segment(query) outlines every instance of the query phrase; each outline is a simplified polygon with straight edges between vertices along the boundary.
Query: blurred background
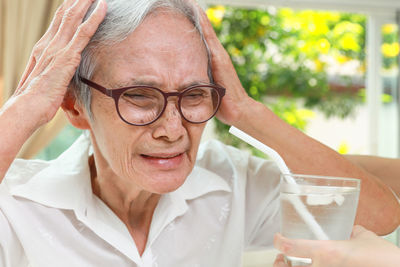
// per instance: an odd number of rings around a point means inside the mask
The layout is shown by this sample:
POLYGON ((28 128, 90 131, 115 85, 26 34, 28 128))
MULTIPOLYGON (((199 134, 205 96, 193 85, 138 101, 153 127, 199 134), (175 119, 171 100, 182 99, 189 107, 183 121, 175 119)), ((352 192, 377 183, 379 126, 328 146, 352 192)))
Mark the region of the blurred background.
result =
MULTIPOLYGON (((398 86, 399 36, 396 10, 400 8, 400 2, 391 0, 377 1, 309 0, 268 0, 223 0, 205 0, 201 1, 222 43, 230 55, 242 82, 249 95, 265 104, 286 121, 341 153, 368 154, 395 157, 399 155, 398 112, 398 86)), ((3 103, 13 92, 25 67, 33 46, 45 31, 60 0, 0 0, 0 91, 0 99, 3 103)), ((40 130, 21 152, 20 157, 51 159, 56 157, 71 144, 81 132, 66 124, 64 116, 60 113, 51 124, 40 130)), ((232 145, 241 145, 227 133, 227 127, 214 119, 203 139, 218 138, 232 145)))
MULTIPOLYGON (((400 1, 395 0, 203 0, 199 3, 204 7, 222 43, 230 55, 244 87, 250 96, 264 103, 287 122, 341 153, 378 155, 388 157, 398 157, 400 149, 399 134, 399 41, 400 1)), ((45 31, 60 0, 0 0, 0 102, 4 103, 13 92, 25 67, 33 46, 45 31)), ((61 112, 53 121, 38 131, 24 147, 19 156, 25 158, 54 159, 72 143, 82 133, 68 124, 61 112)), ((203 139, 218 138, 229 144, 244 147, 242 143, 228 134, 228 127, 214 119, 208 126, 203 139)), ((392 234, 387 238, 398 243, 396 235, 392 234)), ((259 151, 252 152, 260 156, 259 151)))

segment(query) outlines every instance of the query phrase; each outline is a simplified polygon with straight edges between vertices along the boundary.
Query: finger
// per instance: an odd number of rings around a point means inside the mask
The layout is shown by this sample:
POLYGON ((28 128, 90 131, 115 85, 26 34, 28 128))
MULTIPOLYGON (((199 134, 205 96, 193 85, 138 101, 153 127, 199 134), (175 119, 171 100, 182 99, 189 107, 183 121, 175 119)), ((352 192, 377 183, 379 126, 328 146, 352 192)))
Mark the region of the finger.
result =
POLYGON ((278 254, 276 259, 275 260, 273 267, 288 267, 288 266, 285 262, 284 255, 282 254, 278 254))
POLYGON ((212 51, 216 49, 216 48, 223 49, 223 47, 218 38, 214 30, 212 25, 205 12, 199 5, 197 5, 199 14, 200 16, 200 22, 202 29, 204 37, 210 47, 215 48, 210 50, 212 51))
POLYGON ((106 14, 107 6, 105 0, 100 0, 97 5, 93 12, 85 22, 80 25, 69 45, 69 47, 81 53, 88 43, 96 31, 98 27, 103 20, 106 14))
POLYGON ((210 48, 212 54, 214 50, 218 48, 221 49, 221 48, 225 51, 216 34, 211 23, 202 7, 195 1, 193 0, 189 0, 197 9, 199 15, 201 30, 208 45, 210 48))
POLYGON ((37 62, 41 56, 44 50, 49 44, 56 34, 61 23, 65 10, 72 6, 75 0, 65 0, 58 8, 56 11, 52 21, 49 27, 46 32, 37 43, 33 49, 32 54, 30 58, 26 68, 23 73, 20 81, 16 89, 22 87, 28 77, 34 68, 37 62))
POLYGON ((312 258, 313 254, 318 248, 322 246, 323 242, 330 242, 328 241, 312 240, 290 239, 287 238, 278 233, 274 237, 274 246, 285 255, 299 257, 308 258, 312 258))
POLYGON ((363 233, 367 231, 363 226, 359 225, 355 225, 353 228, 352 232, 351 237, 352 238, 356 237, 363 233))
POLYGON ((79 64, 82 51, 88 43, 90 39, 97 29, 98 25, 100 24, 104 17, 106 12, 105 11, 106 6, 104 1, 99 1, 99 2, 94 11, 90 16, 88 20, 81 24, 76 31, 75 35, 68 45, 64 47, 58 47, 55 43, 51 43, 52 47, 47 48, 43 56, 37 64, 28 78, 27 81, 35 77, 46 70, 46 69, 54 67, 54 62, 58 66, 64 65, 74 67, 78 67, 74 65, 79 64), (56 49, 56 51, 51 51, 56 49))
MULTIPOLYGON (((24 84, 29 82, 42 73, 47 73, 56 67, 63 66, 63 73, 68 73, 75 70, 79 63, 82 51, 85 47, 101 22, 103 20, 106 13, 106 5, 104 0, 100 0, 95 9, 88 19, 78 27, 74 37, 66 47, 59 47, 54 43, 50 44, 54 47, 48 47, 41 58, 34 65, 30 64, 29 67, 30 72, 25 82, 21 87, 24 87, 24 84)), ((70 79, 68 74, 68 83, 70 79)))
MULTIPOLYGON (((209 49, 208 49, 211 55, 213 72, 214 78, 217 82, 221 83, 221 85, 229 87, 233 85, 239 85, 240 82, 237 76, 229 55, 219 40, 215 32, 211 23, 203 9, 197 5, 200 18, 200 22, 205 41, 209 49), (219 76, 215 77, 216 73, 214 72, 219 72, 219 76)), ((241 88, 241 85, 238 87, 241 88)))
POLYGON ((65 0, 59 7, 56 11, 52 21, 48 29, 39 42, 44 41, 44 42, 48 42, 53 39, 56 34, 58 30, 64 15, 65 11, 67 10, 74 4, 75 0, 65 0))
POLYGON ((55 43, 59 43, 62 45, 66 45, 71 40, 75 33, 77 29, 82 23, 83 19, 89 8, 93 4, 94 0, 76 0, 73 5, 66 10, 62 18, 61 23, 57 32, 53 40, 55 43))

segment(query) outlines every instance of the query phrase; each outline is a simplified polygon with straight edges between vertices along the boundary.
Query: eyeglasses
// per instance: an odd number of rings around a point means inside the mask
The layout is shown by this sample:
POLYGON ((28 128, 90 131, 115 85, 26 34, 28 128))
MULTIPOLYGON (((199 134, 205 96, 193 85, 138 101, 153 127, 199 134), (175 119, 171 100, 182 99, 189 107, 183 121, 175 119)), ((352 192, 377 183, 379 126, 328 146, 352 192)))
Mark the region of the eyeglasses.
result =
POLYGON ((216 114, 226 90, 218 85, 197 85, 189 87, 180 92, 172 92, 166 93, 159 89, 154 87, 141 85, 121 88, 117 89, 108 89, 80 76, 80 80, 85 84, 114 99, 117 112, 122 120, 128 124, 138 126, 144 126, 152 123, 161 117, 166 108, 168 101, 168 97, 174 96, 178 97, 178 109, 182 117, 187 121, 191 123, 197 124, 206 122, 216 114))

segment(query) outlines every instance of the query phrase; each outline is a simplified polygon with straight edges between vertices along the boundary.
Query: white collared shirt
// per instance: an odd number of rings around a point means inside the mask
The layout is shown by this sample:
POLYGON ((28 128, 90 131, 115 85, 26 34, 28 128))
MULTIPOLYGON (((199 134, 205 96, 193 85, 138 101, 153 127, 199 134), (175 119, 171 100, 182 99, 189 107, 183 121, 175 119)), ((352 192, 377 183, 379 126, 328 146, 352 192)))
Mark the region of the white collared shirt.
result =
POLYGON ((134 242, 122 221, 98 198, 92 193, 88 160, 90 148, 90 140, 84 134, 66 151, 58 158, 52 161, 27 160, 16 160, 10 168, 0 186, 0 267, 107 267, 111 266, 170 267, 232 267, 241 265, 242 252, 248 249, 272 246, 273 234, 279 230, 279 171, 272 162, 253 157, 247 153, 225 145, 217 141, 210 141, 200 146, 196 165, 184 184, 176 191, 162 195, 153 215, 148 239, 144 253, 140 256, 134 242))

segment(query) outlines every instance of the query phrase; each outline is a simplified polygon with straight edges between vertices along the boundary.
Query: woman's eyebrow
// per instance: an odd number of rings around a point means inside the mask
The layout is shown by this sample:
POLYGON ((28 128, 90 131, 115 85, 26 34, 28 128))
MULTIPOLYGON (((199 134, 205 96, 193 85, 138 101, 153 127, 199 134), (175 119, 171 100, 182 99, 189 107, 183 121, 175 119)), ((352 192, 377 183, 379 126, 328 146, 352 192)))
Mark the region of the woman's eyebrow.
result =
POLYGON ((208 85, 211 84, 209 80, 203 80, 201 81, 194 81, 183 85, 177 88, 178 91, 180 91, 192 86, 204 85, 208 85))
POLYGON ((160 84, 154 81, 142 79, 133 78, 135 79, 128 80, 130 81, 116 83, 113 87, 116 88, 122 88, 127 87, 140 85, 144 85, 153 87, 157 87, 157 89, 159 85, 160 84))
MULTIPOLYGON (((159 83, 155 81, 143 79, 136 79, 136 78, 126 82, 119 83, 112 87, 115 88, 113 89, 120 88, 142 85, 159 88, 160 89, 164 89, 164 87, 159 83)), ((203 80, 195 81, 188 83, 182 85, 177 88, 173 88, 179 91, 181 91, 189 87, 194 86, 207 84, 211 84, 209 80, 207 79, 208 80, 203 80)))

